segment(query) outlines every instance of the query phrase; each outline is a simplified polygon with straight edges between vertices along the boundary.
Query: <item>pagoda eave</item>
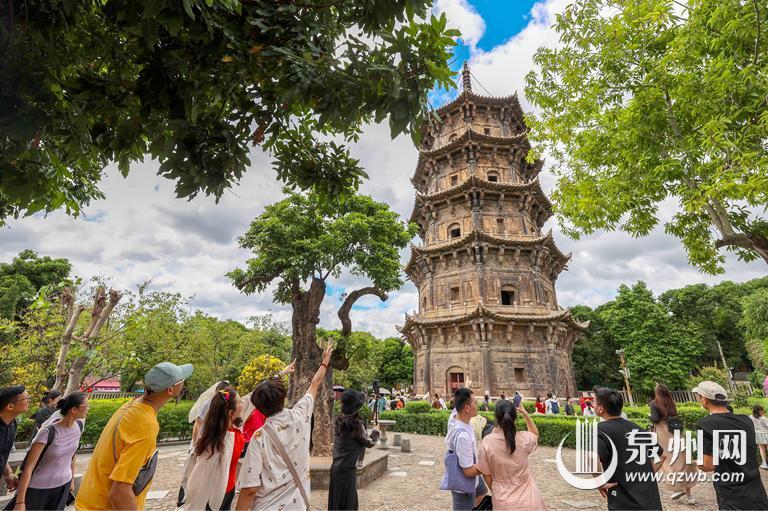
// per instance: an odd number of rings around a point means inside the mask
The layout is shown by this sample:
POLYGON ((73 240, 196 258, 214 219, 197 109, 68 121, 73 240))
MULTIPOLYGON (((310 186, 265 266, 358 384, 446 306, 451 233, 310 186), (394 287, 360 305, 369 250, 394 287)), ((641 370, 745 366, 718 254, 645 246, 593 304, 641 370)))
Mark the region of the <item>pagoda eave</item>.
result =
POLYGON ((418 222, 418 214, 423 204, 427 202, 431 202, 440 201, 459 196, 464 192, 473 188, 501 192, 530 192, 534 199, 545 214, 547 219, 552 216, 553 212, 551 203, 546 195, 543 191, 538 177, 530 181, 519 183, 494 182, 486 180, 477 176, 472 176, 458 185, 436 192, 429 194, 421 193, 417 191, 416 198, 412 212, 409 219, 410 222, 418 222))
POLYGON ((570 309, 562 309, 546 314, 506 313, 496 312, 485 307, 482 303, 478 303, 477 307, 469 313, 458 316, 435 318, 420 318, 419 314, 413 315, 406 314, 406 320, 403 326, 397 326, 397 330, 402 333, 406 333, 415 327, 432 327, 457 324, 481 317, 492 320, 513 322, 523 324, 542 322, 562 321, 571 327, 579 331, 585 331, 589 326, 589 322, 578 322, 572 315, 570 309))

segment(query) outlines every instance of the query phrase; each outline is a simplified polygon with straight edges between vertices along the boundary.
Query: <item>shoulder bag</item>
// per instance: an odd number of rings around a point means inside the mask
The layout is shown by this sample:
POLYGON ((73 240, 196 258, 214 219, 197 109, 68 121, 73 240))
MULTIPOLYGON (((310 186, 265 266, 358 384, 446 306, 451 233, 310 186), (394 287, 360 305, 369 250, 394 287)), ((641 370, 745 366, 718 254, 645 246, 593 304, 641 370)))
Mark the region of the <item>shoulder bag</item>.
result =
POLYGON ((454 436, 453 447, 447 451, 444 457, 445 472, 446 476, 443 483, 440 488, 442 490, 449 490, 464 493, 474 493, 476 488, 475 483, 475 478, 465 476, 463 470, 459 463, 458 456, 455 451, 456 445, 456 441, 460 433, 454 436))
MULTIPOLYGON (((141 467, 137 476, 134 481, 132 487, 134 495, 137 496, 143 492, 152 480, 157 467, 159 450, 155 449, 155 451, 145 464, 141 467)), ((124 411, 116 423, 113 432, 113 456, 116 464, 118 460, 116 445, 116 438, 119 424, 131 406, 129 405, 124 411)))
POLYGON ((263 425, 261 429, 265 431, 267 435, 275 447, 278 453, 287 467, 294 481, 300 492, 302 499, 307 510, 309 509, 309 500, 304 487, 293 463, 287 453, 283 445, 278 438, 276 432, 268 422, 263 425))

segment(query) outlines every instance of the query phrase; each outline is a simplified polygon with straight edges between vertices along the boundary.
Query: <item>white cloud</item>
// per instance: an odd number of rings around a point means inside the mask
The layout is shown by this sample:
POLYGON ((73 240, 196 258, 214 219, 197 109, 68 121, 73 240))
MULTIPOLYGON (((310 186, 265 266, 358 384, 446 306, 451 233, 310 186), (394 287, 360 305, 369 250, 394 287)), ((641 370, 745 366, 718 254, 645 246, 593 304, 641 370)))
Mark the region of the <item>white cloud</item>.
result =
POLYGON ((467 0, 435 0, 433 10, 437 15, 445 13, 448 22, 448 26, 452 28, 458 28, 462 34, 462 41, 474 49, 482 37, 485 31, 485 23, 483 19, 474 8, 467 0))
MULTIPOLYGON (((77 274, 86 277, 97 275, 110 276, 115 287, 130 289, 150 278, 154 288, 181 292, 195 297, 192 305, 216 316, 244 321, 250 316, 272 312, 276 320, 290 321, 290 307, 273 303, 271 293, 248 296, 239 293, 224 275, 244 263, 250 254, 238 248, 236 238, 246 230, 251 219, 263 211, 264 206, 281 198, 281 186, 269 165, 270 157, 257 151, 252 156, 253 163, 244 180, 217 204, 210 198, 199 198, 189 201, 174 199, 172 183, 156 176, 157 162, 138 164, 125 180, 112 168, 102 186, 108 198, 91 204, 83 218, 73 219, 59 213, 34 216, 10 222, 10 228, 0 229, 0 262, 9 260, 22 249, 31 248, 42 254, 72 259, 77 274)), ((567 239, 551 220, 557 243, 566 252, 574 252, 569 271, 562 273, 557 284, 560 303, 565 306, 579 304, 597 305, 613 297, 618 285, 644 279, 655 292, 700 282, 715 283, 724 278, 705 276, 690 268, 680 242, 658 229, 644 239, 634 239, 621 232, 601 232, 578 241, 567 239)), ((517 90, 523 101, 523 78, 532 65, 532 56, 539 45, 556 45, 557 37, 551 28, 555 16, 570 0, 549 0, 535 5, 529 25, 520 33, 488 52, 473 50, 470 62, 474 76, 494 95, 505 96, 517 90)), ((371 175, 361 191, 387 203, 404 218, 410 216, 414 194, 410 180, 418 155, 408 136, 391 140, 387 125, 366 126, 360 139, 351 149, 371 175)), ((409 282, 398 292, 394 292, 383 307, 375 297, 362 298, 351 316, 355 329, 366 330, 378 336, 398 335, 394 326, 403 322, 404 314, 417 308, 417 292, 409 282)), ((462 25, 470 45, 481 37, 485 26, 465 0, 436 0, 435 8, 447 13, 452 23, 462 25)), ((743 264, 729 257, 725 278, 738 282, 765 275, 764 263, 743 264)), ((338 296, 328 296, 322 306, 321 327, 338 328, 338 296)), ((369 283, 345 273, 333 285, 351 290, 369 283)), ((549 193, 555 180, 545 169, 541 179, 549 193)), ((674 204, 664 206, 660 214, 668 215, 674 204)), ((407 251, 402 252, 403 263, 407 260, 407 251)))

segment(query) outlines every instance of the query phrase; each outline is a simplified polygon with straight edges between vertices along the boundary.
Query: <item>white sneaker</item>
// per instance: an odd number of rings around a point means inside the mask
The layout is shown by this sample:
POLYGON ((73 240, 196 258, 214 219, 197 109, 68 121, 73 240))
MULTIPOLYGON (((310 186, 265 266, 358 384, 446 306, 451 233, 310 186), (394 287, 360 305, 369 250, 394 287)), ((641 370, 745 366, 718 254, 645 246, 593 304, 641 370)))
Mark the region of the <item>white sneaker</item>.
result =
POLYGON ((680 491, 673 493, 670 498, 672 499, 670 500, 676 500, 680 498, 687 493, 684 491, 680 491))
POLYGON ((760 468, 764 469, 768 469, 768 463, 764 461, 760 466, 760 468))
POLYGON ((694 505, 696 504, 696 500, 693 496, 689 496, 687 499, 686 504, 690 505, 694 505))

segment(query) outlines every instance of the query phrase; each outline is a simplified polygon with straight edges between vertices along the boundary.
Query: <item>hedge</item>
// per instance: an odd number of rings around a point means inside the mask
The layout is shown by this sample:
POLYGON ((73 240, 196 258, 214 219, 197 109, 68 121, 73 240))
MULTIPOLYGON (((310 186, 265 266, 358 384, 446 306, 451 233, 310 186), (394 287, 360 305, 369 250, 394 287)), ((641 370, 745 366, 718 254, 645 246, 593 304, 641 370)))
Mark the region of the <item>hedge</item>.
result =
MULTIPOLYGON (((397 422, 388 428, 388 431, 412 433, 429 435, 444 436, 447 430, 447 422, 450 416, 450 411, 437 410, 427 413, 409 413, 403 410, 383 412, 379 417, 383 420, 393 420, 397 422)), ((562 440, 567 435, 564 445, 568 447, 575 448, 574 422, 576 417, 572 416, 556 416, 530 415, 539 430, 539 445, 558 446, 562 440)), ((526 430, 525 422, 522 417, 518 417, 517 426, 519 430, 526 430)), ((632 420, 642 428, 646 428, 649 424, 649 420, 632 420)), ((492 412, 478 412, 490 421, 494 421, 492 412)))
POLYGON ((408 401, 405 406, 405 410, 409 413, 430 413, 433 409, 431 403, 427 401, 408 401))
MULTIPOLYGON (((184 439, 191 438, 192 424, 188 422, 188 413, 195 401, 168 402, 158 413, 158 422, 160 426, 158 440, 173 439, 184 439)), ((93 447, 110 418, 128 399, 111 399, 97 400, 89 400, 89 410, 86 422, 86 426, 80 441, 81 448, 93 447)), ((30 441, 34 423, 30 418, 24 418, 20 421, 16 441, 30 441)))

